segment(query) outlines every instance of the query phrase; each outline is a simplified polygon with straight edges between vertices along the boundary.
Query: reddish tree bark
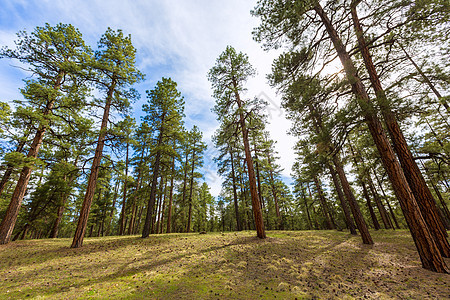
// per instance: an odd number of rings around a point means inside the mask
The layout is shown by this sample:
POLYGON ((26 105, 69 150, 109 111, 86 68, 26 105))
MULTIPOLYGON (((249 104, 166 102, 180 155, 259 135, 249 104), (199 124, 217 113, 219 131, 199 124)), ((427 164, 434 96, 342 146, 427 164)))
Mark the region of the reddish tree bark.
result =
POLYGON ((82 246, 92 202, 96 187, 99 169, 102 157, 103 149, 105 143, 107 124, 114 91, 117 83, 117 78, 113 77, 111 85, 108 89, 100 130, 96 148, 87 187, 78 222, 74 237, 72 243, 71 248, 77 248, 82 246))
POLYGON ((446 231, 441 219, 434 199, 414 159, 394 114, 390 108, 388 102, 385 92, 382 86, 364 37, 363 32, 356 10, 356 4, 360 1, 354 1, 351 7, 351 11, 354 27, 358 40, 359 47, 373 88, 378 99, 383 117, 384 119, 396 153, 407 181, 416 201, 420 208, 421 213, 436 244, 443 256, 450 257, 450 245, 446 239, 447 235, 446 231))
POLYGON ((338 177, 336 176, 336 172, 329 162, 328 164, 327 162, 327 166, 330 172, 332 179, 334 185, 341 205, 342 210, 343 210, 346 223, 352 235, 356 235, 357 234, 355 225, 352 218, 351 217, 347 203, 344 197, 344 195, 340 185, 338 177))
POLYGON ((332 230, 330 229, 335 229, 334 223, 333 223, 331 219, 331 215, 329 211, 328 206, 324 197, 322 189, 318 180, 316 176, 314 176, 313 179, 314 182, 317 190, 319 199, 323 212, 323 214, 325 218, 327 226, 327 229, 332 230))
MULTIPOLYGON (((0 225, 0 244, 7 244, 11 238, 22 202, 24 196, 26 192, 27 186, 31 176, 32 170, 32 166, 23 167, 5 215, 0 225)), ((43 140, 44 135, 49 125, 41 123, 38 130, 36 132, 27 155, 28 158, 37 158, 38 153, 43 140)), ((57 76, 53 87, 55 91, 60 89, 63 79, 65 75, 64 71, 60 71, 57 76)), ((44 118, 50 114, 56 100, 53 98, 48 101, 43 113, 44 118)))
POLYGON ((392 148, 382 126, 376 114, 372 103, 362 82, 357 73, 357 70, 350 56, 327 15, 318 1, 314 1, 314 9, 321 19, 343 65, 347 78, 350 82, 353 92, 357 99, 370 132, 380 154, 383 163, 406 218, 424 268, 437 272, 448 273, 447 267, 428 227, 420 212, 419 208, 392 148))
POLYGON ((235 93, 235 97, 238 105, 239 113, 240 120, 239 120, 242 132, 243 137, 244 149, 248 172, 249 185, 252 203, 252 207, 254 218, 255 227, 259 238, 266 238, 265 230, 259 197, 257 189, 256 180, 250 148, 248 137, 248 129, 246 128, 245 119, 244 115, 242 111, 242 102, 239 95, 237 91, 237 83, 233 80, 234 87, 235 93))

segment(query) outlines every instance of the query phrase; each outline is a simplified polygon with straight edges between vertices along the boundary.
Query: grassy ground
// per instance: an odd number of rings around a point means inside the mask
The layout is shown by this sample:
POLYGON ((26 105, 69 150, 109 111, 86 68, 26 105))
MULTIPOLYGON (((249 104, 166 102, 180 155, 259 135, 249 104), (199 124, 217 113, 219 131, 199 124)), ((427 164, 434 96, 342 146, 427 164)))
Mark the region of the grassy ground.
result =
MULTIPOLYGON (((19 241, 0 246, 0 299, 53 299, 98 298, 121 299, 133 298, 144 299, 349 299, 357 298, 404 299, 450 299, 450 275, 438 274, 422 269, 412 240, 407 231, 381 231, 371 233, 376 243, 372 246, 363 246, 359 239, 344 232, 329 231, 269 232, 266 240, 257 239, 254 232, 193 234, 173 234, 153 236, 144 240, 137 236, 94 238, 87 238, 81 249, 70 249, 70 239, 19 241)), ((445 260, 450 267, 450 259, 445 260)))

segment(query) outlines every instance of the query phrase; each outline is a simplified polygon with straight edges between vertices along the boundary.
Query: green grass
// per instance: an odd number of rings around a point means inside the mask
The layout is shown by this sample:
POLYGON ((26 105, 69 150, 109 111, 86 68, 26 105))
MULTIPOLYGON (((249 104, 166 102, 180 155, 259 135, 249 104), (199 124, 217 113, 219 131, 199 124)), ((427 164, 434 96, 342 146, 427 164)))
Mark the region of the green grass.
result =
POLYGON ((67 239, 19 241, 0 246, 0 299, 95 299, 99 298, 118 299, 319 299, 338 298, 342 299, 365 298, 449 299, 450 275, 438 274, 423 270, 408 231, 393 231, 381 230, 372 234, 376 244, 372 246, 363 245, 359 238, 343 232, 332 231, 268 232, 268 238, 264 240, 257 239, 254 232, 193 234, 173 234, 155 235, 143 240, 137 236, 120 237, 86 238, 82 249, 69 249, 71 240, 67 239))

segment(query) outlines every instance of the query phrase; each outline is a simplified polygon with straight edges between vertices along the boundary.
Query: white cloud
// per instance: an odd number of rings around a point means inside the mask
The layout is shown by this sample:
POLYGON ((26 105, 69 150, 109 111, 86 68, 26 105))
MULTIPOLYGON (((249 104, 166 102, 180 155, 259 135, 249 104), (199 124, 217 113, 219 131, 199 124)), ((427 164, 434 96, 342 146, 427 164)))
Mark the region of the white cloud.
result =
MULTIPOLYGON (((268 110, 271 116, 268 128, 273 139, 277 141, 276 148, 281 158, 280 163, 284 169, 283 175, 288 176, 294 159, 293 146, 293 138, 285 134, 290 126, 279 106, 280 100, 272 89, 267 85, 265 75, 270 72, 271 64, 276 54, 264 52, 258 44, 252 40, 251 30, 258 25, 259 20, 250 16, 250 11, 257 1, 243 1, 239 0, 215 1, 202 0, 194 1, 171 0, 165 1, 118 1, 70 1, 65 1, 28 1, 19 6, 12 1, 6 1, 5 7, 12 14, 20 17, 16 22, 8 26, 8 31, 0 31, 0 42, 7 43, 14 33, 26 27, 29 31, 36 26, 41 26, 46 22, 53 24, 59 22, 72 24, 81 30, 86 41, 94 47, 97 40, 107 27, 123 29, 126 34, 131 34, 133 42, 137 49, 138 61, 141 70, 147 74, 146 82, 138 86, 143 99, 135 104, 136 115, 141 115, 140 108, 145 99, 145 89, 152 89, 154 85, 162 76, 171 77, 177 82, 186 100, 187 127, 191 127, 195 122, 205 134, 205 140, 209 140, 213 132, 218 125, 214 116, 210 111, 214 104, 211 94, 210 85, 206 77, 208 70, 213 66, 218 55, 230 44, 238 50, 248 54, 250 61, 257 70, 259 75, 249 81, 247 97, 259 96, 262 92, 272 100, 268 110)), ((209 179, 208 184, 212 185, 212 193, 217 196, 220 190, 220 177, 214 180, 209 179)), ((5 94, 5 80, 0 91, 0 100, 5 94)), ((2 71, 5 65, 0 65, 2 71)))

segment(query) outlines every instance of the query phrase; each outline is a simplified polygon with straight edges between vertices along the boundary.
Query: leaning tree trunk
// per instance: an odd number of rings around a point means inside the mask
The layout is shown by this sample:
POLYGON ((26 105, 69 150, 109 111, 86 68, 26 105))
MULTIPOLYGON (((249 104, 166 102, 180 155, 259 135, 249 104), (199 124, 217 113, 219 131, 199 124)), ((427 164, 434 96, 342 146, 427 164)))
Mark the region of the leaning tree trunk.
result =
POLYGON ((313 177, 313 178, 318 194, 319 198, 322 208, 324 216, 326 221, 327 227, 327 229, 332 230, 330 229, 335 229, 334 223, 332 221, 331 217, 331 213, 330 213, 325 199, 323 193, 322 189, 318 180, 316 176, 313 177))
POLYGON ((237 85, 235 81, 233 80, 235 90, 235 96, 240 112, 240 122, 243 138, 244 148, 247 165, 248 172, 248 176, 250 188, 250 192, 252 201, 252 206, 253 210, 255 227, 259 238, 266 238, 263 219, 259 197, 256 184, 256 180, 250 148, 248 137, 248 130, 246 127, 244 115, 242 111, 242 103, 239 95, 236 89, 237 85))
POLYGON ((380 225, 377 219, 377 217, 374 211, 368 191, 366 186, 364 182, 361 182, 361 186, 362 184, 364 198, 366 199, 366 203, 374 226, 375 231, 380 229, 380 225))
POLYGON ((105 142, 107 125, 108 123, 109 114, 113 96, 117 82, 114 76, 111 85, 108 90, 99 136, 95 152, 87 187, 78 222, 71 248, 77 248, 82 246, 92 202, 96 187, 99 169, 102 157, 103 149, 105 142))
POLYGON ((370 191, 371 191, 374 200, 381 217, 385 229, 391 229, 392 227, 392 225, 387 214, 387 212, 379 197, 379 196, 371 180, 368 181, 370 191))
POLYGON ((357 235, 356 228, 350 214, 349 209, 340 185, 339 180, 336 175, 336 172, 329 162, 328 164, 327 162, 327 166, 329 169, 332 179, 334 185, 343 211, 346 223, 352 235, 357 235))
POLYGON ((352 191, 349 184, 342 165, 339 159, 336 154, 333 158, 333 162, 334 164, 342 185, 344 193, 346 196, 350 206, 353 215, 357 226, 359 230, 364 244, 374 244, 370 234, 366 223, 363 217, 358 204, 352 191))
MULTIPOLYGON (((353 215, 357 227, 360 232, 362 240, 364 244, 374 244, 372 239, 366 223, 361 212, 358 204, 349 184, 339 157, 337 152, 332 158, 332 161, 335 167, 337 173, 344 193, 353 215)), ((315 116, 313 119, 316 131, 318 134, 323 130, 323 126, 321 117, 317 114, 313 106, 309 104, 309 109, 311 113, 315 116)), ((334 148, 330 141, 327 141, 327 147, 330 150, 334 148)))
POLYGON ((400 164, 397 159, 377 115, 372 103, 362 82, 357 73, 357 70, 350 56, 327 15, 318 1, 314 1, 314 9, 321 19, 343 65, 346 75, 352 86, 352 90, 356 97, 370 132, 380 154, 384 166, 387 172, 403 211, 422 262, 423 267, 432 271, 444 273, 448 272, 447 267, 428 227, 421 213, 413 194, 403 173, 400 164))
MULTIPOLYGON (((32 166, 24 166, 22 170, 5 215, 0 225, 0 244, 7 244, 11 238, 22 202, 24 196, 31 176, 32 170, 32 166)), ((47 124, 40 124, 39 128, 36 132, 28 153, 26 158, 37 158, 41 144, 42 144, 43 138, 48 126, 47 124)), ((60 89, 65 73, 61 70, 57 76, 53 89, 56 91, 60 89)), ((45 108, 43 114, 44 119, 50 114, 55 103, 56 99, 50 99, 45 108)))
POLYGON ((434 199, 414 159, 394 114, 390 108, 384 89, 382 87, 380 80, 373 63, 371 55, 365 41, 363 33, 356 10, 356 5, 352 5, 351 10, 354 27, 358 40, 359 46, 371 83, 379 102, 382 114, 384 119, 396 153, 407 181, 416 201, 420 208, 421 213, 431 233, 438 248, 443 256, 450 257, 450 245, 447 240, 447 234, 441 219, 434 199))
POLYGON ((377 219, 372 206, 367 187, 364 181, 366 180, 373 197, 383 222, 385 228, 388 229, 392 228, 390 221, 387 215, 387 212, 381 202, 377 193, 375 189, 372 181, 369 175, 362 155, 358 150, 355 151, 350 141, 348 144, 352 154, 353 159, 356 169, 361 171, 364 174, 360 178, 361 184, 363 188, 364 198, 365 196, 367 204, 376 230, 381 229, 377 219), (362 168, 359 167, 358 159, 356 154, 359 154, 359 158, 362 165, 362 168))
POLYGON ((394 210, 393 210, 391 205, 385 192, 381 182, 375 170, 376 169, 371 169, 374 174, 375 178, 377 182, 378 187, 379 187, 382 194, 387 204, 392 218, 395 224, 396 229, 400 229, 397 218, 395 215, 394 210))

